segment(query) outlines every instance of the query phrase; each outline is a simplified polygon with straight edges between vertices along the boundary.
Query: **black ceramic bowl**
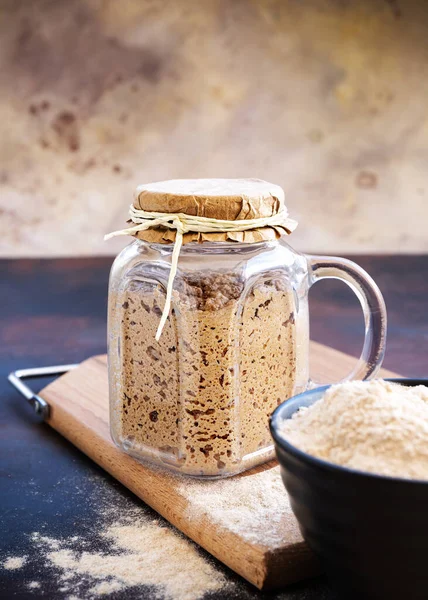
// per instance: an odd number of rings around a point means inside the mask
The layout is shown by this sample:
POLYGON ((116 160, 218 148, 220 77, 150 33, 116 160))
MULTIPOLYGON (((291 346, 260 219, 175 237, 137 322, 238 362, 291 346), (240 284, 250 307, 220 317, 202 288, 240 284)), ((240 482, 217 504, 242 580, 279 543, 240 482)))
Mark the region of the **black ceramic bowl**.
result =
MULTIPOLYGON (((319 558, 341 598, 357 598, 361 600, 428 600, 428 482, 401 479, 370 474, 332 464, 309 455, 285 441, 278 433, 280 422, 291 417, 298 408, 311 405, 322 397, 328 385, 296 396, 281 404, 272 415, 270 425, 283 480, 304 539, 319 558)), ((408 386, 428 385, 428 380, 392 379, 397 383, 408 386)))

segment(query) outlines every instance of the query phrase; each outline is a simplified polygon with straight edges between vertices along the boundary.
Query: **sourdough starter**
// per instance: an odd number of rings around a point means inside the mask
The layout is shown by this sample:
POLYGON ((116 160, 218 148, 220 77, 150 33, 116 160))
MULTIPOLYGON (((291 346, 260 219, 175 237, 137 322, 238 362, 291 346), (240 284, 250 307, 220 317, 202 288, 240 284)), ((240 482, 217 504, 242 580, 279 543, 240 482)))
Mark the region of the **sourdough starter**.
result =
POLYGON ((181 468, 190 474, 215 476, 238 472, 260 462, 259 452, 270 452, 273 456, 267 419, 277 405, 293 394, 296 375, 296 339, 293 295, 279 277, 265 278, 245 293, 239 276, 222 273, 187 275, 174 291, 173 307, 159 342, 154 341, 164 303, 164 293, 158 284, 134 280, 114 301, 121 318, 114 318, 120 328, 120 353, 117 375, 119 405, 112 415, 114 434, 119 443, 127 445, 127 450, 181 468))

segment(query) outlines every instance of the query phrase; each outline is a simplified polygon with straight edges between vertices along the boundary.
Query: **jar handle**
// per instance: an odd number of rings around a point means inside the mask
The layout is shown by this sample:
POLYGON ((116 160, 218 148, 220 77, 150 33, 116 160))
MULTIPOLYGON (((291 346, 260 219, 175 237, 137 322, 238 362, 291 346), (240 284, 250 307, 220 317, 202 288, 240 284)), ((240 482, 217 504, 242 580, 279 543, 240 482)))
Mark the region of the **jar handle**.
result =
MULTIPOLYGON (((380 368, 383 360, 385 349, 387 325, 386 307, 383 297, 377 285, 367 272, 355 263, 344 258, 323 256, 307 256, 309 271, 309 286, 322 279, 337 279, 343 281, 352 289, 359 299, 364 314, 365 330, 365 336, 363 348, 360 358, 352 372, 341 381, 356 379, 364 380, 374 377, 380 368)), ((310 380, 310 386, 321 385, 310 380)))

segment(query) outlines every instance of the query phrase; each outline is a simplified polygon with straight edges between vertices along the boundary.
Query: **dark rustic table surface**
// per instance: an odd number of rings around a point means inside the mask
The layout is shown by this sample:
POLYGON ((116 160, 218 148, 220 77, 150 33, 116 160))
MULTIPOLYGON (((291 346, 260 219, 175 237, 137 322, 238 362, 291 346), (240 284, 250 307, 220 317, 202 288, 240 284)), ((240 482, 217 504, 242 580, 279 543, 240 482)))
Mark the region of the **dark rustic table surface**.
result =
MULTIPOLYGON (((0 260, 0 356, 0 426, 0 598, 45 598, 65 599, 71 595, 69 590, 61 591, 57 571, 47 566, 31 544, 30 535, 36 531, 58 538, 86 533, 97 523, 93 505, 86 500, 104 488, 113 507, 126 503, 137 506, 150 515, 150 510, 47 425, 42 424, 22 398, 7 382, 7 373, 19 368, 78 362, 106 350, 106 309, 108 274, 112 258, 85 258, 53 260, 0 260), (15 570, 1 569, 1 564, 8 556, 27 556, 25 566, 15 570), (29 589, 28 584, 36 580, 41 587, 29 589)), ((428 256, 361 256, 356 259, 375 278, 384 294, 388 310, 388 345, 384 366, 410 377, 428 377, 428 256)), ((347 287, 337 282, 321 282, 310 293, 312 338, 354 355, 359 353, 362 341, 363 321, 358 302, 347 287)), ((334 597, 323 578, 301 583, 271 595, 259 593, 228 570, 216 563, 232 582, 233 598, 240 599, 274 598, 278 600, 326 600, 334 597)), ((152 589, 133 588, 130 592, 117 592, 108 597, 114 600, 155 597, 152 589)), ((82 587, 76 597, 87 598, 90 593, 82 587)), ((209 598, 226 598, 223 592, 209 598)))

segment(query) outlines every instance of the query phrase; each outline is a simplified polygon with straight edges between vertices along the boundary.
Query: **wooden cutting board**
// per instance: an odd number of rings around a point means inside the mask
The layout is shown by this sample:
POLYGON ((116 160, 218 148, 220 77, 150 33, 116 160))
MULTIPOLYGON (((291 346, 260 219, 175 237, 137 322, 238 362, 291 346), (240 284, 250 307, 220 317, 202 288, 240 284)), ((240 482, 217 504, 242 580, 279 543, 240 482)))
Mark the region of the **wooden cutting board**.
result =
MULTIPOLYGON (((203 481, 172 475, 162 470, 143 465, 116 448, 110 437, 109 428, 107 367, 106 356, 96 356, 87 360, 46 387, 39 395, 49 403, 51 409, 48 423, 93 460, 184 533, 217 558, 260 589, 274 589, 319 573, 318 564, 302 538, 296 521, 291 511, 285 490, 279 493, 280 479, 279 468, 272 462, 232 478, 215 481, 203 481)), ((316 343, 311 342, 313 378, 324 382, 344 377, 355 364, 355 358, 316 343)), ((395 376, 390 372, 383 370, 381 376, 395 376)))

